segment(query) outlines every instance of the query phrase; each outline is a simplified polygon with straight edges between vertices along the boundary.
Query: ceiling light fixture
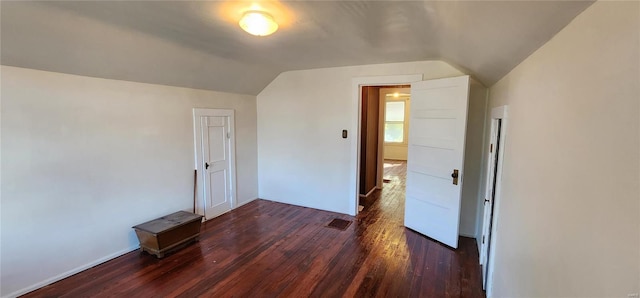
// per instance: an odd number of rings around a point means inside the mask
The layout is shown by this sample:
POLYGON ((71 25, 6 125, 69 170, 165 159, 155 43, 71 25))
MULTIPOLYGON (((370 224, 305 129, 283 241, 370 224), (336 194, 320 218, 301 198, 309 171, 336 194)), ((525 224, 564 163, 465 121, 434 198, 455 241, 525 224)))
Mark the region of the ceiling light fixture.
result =
POLYGON ((275 21, 272 16, 265 12, 255 10, 251 10, 246 12, 240 20, 239 25, 242 29, 249 33, 253 35, 260 36, 265 36, 269 35, 273 33, 278 29, 278 25, 275 21))

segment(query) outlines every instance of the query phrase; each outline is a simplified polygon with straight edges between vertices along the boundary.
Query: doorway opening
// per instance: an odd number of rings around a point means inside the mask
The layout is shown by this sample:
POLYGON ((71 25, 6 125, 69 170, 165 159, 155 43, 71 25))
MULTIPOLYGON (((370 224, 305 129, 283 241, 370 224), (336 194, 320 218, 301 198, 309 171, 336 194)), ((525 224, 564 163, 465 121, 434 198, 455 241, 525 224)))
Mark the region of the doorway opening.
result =
MULTIPOLYGON (((363 129, 361 124, 363 119, 362 112, 362 98, 363 88, 371 86, 376 87, 380 87, 402 85, 408 85, 414 82, 422 81, 424 75, 420 74, 413 74, 409 75, 375 76, 367 77, 361 77, 353 78, 352 83, 352 102, 354 110, 357 114, 352 118, 351 129, 353 132, 357 132, 355 141, 351 142, 350 148, 352 165, 350 191, 353 195, 349 201, 350 215, 356 216, 359 212, 361 172, 361 160, 366 160, 361 156, 362 150, 362 133, 363 129)), ((375 164, 377 181, 375 185, 382 185, 383 164, 382 155, 374 154, 378 157, 376 166, 375 164)), ((377 138, 383 138, 380 133, 377 138)), ((379 127, 378 133, 383 129, 379 127)), ((382 152, 383 148, 377 151, 382 152)))
MULTIPOLYGON (((380 85, 376 86, 361 86, 360 106, 361 108, 360 135, 359 193, 358 212, 373 202, 382 198, 379 193, 386 183, 391 182, 388 176, 388 168, 401 166, 406 171, 408 128, 408 104, 410 96, 410 85, 380 85)), ((395 180, 404 178, 407 174, 394 173, 395 180)), ((403 185, 405 181, 397 181, 403 185)))

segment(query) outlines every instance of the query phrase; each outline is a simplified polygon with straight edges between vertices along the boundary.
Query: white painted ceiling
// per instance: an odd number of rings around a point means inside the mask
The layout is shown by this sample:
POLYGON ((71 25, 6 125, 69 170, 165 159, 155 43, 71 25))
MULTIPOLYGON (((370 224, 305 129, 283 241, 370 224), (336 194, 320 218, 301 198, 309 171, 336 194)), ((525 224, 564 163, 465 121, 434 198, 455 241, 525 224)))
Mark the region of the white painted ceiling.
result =
POLYGON ((589 1, 380 1, 258 2, 273 15, 282 27, 273 36, 256 37, 243 32, 236 24, 242 12, 250 8, 251 2, 147 1, 5 2, 1 4, 1 64, 7 65, 98 77, 249 94, 257 94, 282 71, 340 66, 428 60, 443 60, 474 76, 489 87, 554 35, 593 2, 589 1))

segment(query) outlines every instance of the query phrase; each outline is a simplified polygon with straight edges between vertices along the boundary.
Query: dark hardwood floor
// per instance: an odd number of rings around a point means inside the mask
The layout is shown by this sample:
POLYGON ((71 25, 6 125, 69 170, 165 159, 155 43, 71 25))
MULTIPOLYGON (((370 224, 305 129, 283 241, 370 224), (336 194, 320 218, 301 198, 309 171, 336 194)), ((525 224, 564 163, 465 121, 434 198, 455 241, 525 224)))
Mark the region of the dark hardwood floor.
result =
POLYGON ((459 249, 454 250, 403 227, 403 216, 406 163, 388 160, 385 164, 385 177, 392 180, 384 185, 384 189, 361 201, 365 208, 356 218, 350 216, 263 200, 257 200, 205 223, 200 242, 191 245, 160 260, 146 253, 132 252, 30 293, 25 297, 86 297, 90 296, 131 297, 274 297, 484 297, 475 240, 461 237, 459 249), (325 226, 335 218, 355 221, 344 231, 325 226))

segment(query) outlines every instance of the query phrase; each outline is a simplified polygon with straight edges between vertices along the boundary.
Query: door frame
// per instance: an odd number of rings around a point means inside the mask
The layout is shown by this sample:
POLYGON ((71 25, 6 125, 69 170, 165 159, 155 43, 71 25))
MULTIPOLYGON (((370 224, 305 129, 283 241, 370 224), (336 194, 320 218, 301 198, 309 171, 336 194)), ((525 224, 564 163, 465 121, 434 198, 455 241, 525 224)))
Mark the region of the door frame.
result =
POLYGON ((229 117, 229 169, 231 204, 231 209, 235 209, 237 206, 236 168, 235 153, 235 111, 231 109, 193 108, 194 142, 194 167, 197 172, 196 179, 197 186, 196 191, 195 213, 201 215, 205 216, 204 177, 204 166, 202 134, 201 117, 229 117))
MULTIPOLYGON (((410 75, 377 76, 359 77, 352 78, 352 109, 356 111, 356 117, 353 117, 351 123, 351 131, 356 132, 355 141, 353 136, 350 144, 351 160, 352 164, 351 169, 350 197, 352 198, 349 202, 350 215, 354 216, 358 214, 359 195, 360 173, 360 148, 361 144, 360 140, 361 134, 362 104, 361 100, 362 92, 362 87, 373 86, 404 85, 423 80, 423 74, 414 74, 410 75)), ((379 149, 378 156, 379 163, 382 155, 379 149)))
POLYGON ((485 183, 485 192, 490 188, 495 176, 495 182, 493 199, 492 204, 493 215, 486 217, 483 211, 483 221, 481 233, 481 237, 484 236, 485 225, 490 224, 489 238, 486 245, 481 245, 480 256, 480 262, 482 270, 486 270, 486 282, 484 286, 488 298, 492 296, 493 274, 493 270, 496 253, 495 244, 498 238, 497 229, 499 222, 500 205, 502 194, 502 186, 503 164, 505 152, 505 143, 507 135, 507 124, 508 120, 507 113, 507 105, 491 108, 490 119, 491 127, 490 144, 495 144, 498 133, 498 121, 501 120, 501 124, 499 128, 500 138, 497 146, 498 150, 497 163, 493 166, 492 158, 494 153, 490 152, 487 158, 487 170, 488 174, 485 183), (488 255, 484 250, 488 249, 488 255))

